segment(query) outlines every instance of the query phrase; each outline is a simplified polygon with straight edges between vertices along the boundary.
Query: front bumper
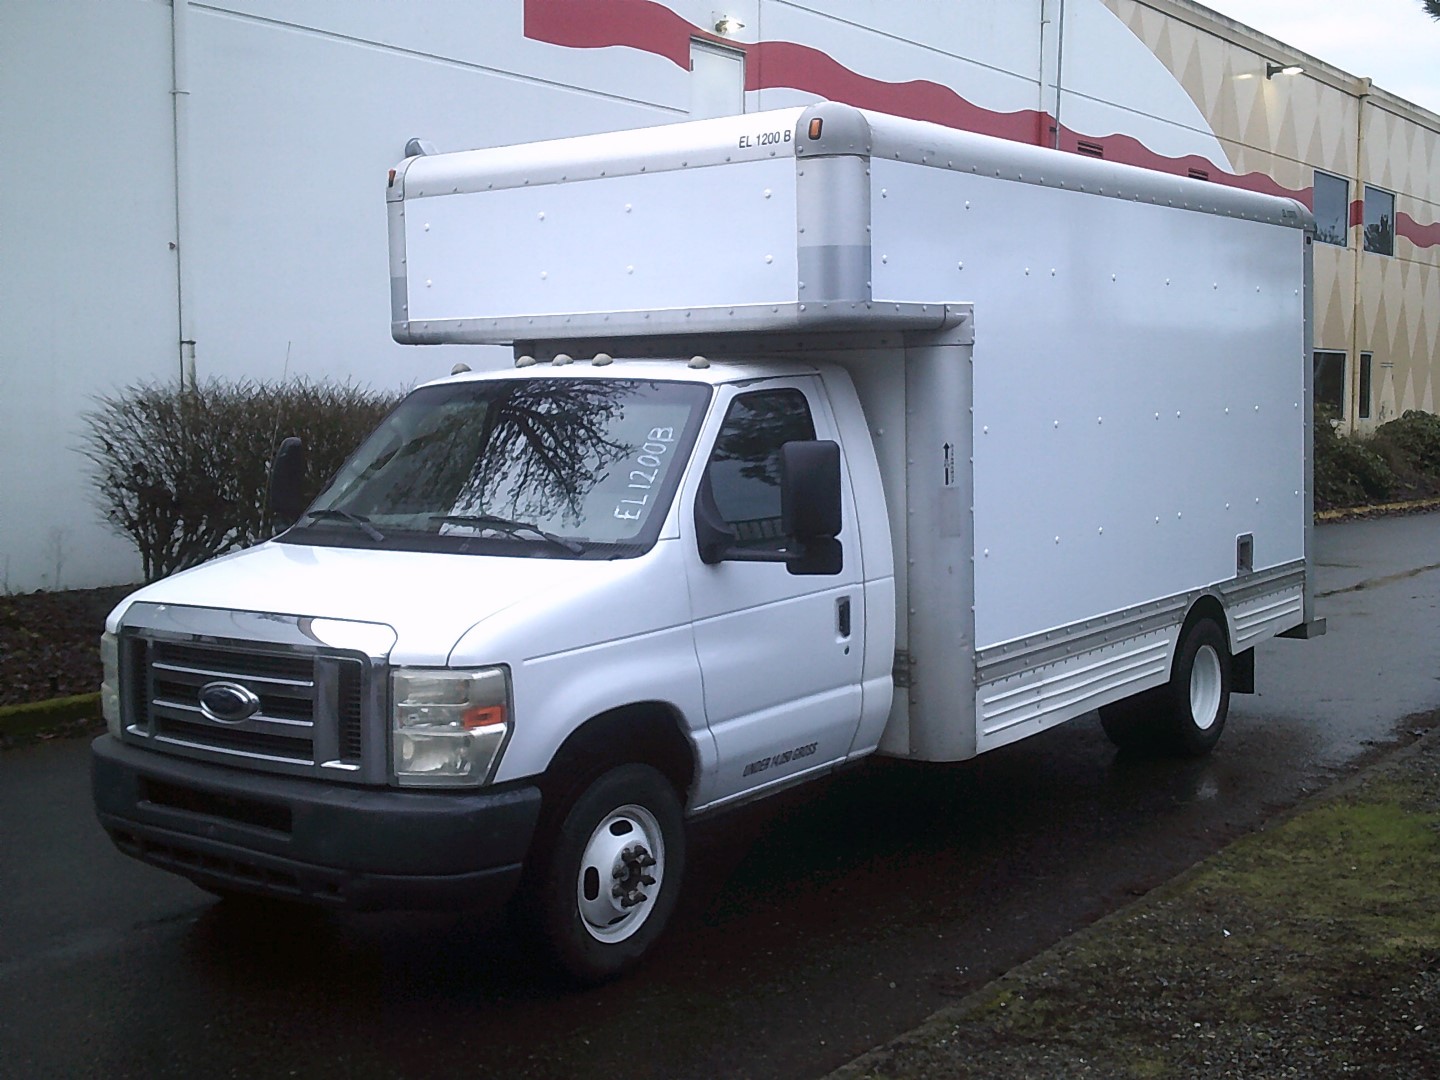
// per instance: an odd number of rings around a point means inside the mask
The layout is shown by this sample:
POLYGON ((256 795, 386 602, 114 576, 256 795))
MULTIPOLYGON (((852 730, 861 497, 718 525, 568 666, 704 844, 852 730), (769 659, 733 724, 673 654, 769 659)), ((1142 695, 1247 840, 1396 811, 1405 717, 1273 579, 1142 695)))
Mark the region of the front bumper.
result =
POLYGON ((213 891, 241 891, 356 910, 417 909, 488 909, 504 904, 516 887, 540 810, 539 788, 522 785, 472 792, 412 792, 356 787, 254 773, 176 758, 129 746, 106 734, 92 744, 92 787, 99 820, 121 852, 184 876, 213 891))

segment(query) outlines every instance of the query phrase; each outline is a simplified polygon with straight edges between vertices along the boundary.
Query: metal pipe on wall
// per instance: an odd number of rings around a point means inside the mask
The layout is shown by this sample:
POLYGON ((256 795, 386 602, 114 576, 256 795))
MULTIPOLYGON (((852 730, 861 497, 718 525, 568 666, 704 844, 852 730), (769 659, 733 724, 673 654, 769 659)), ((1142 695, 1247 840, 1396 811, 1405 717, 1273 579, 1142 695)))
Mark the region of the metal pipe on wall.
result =
POLYGON ((1058 149, 1062 140, 1059 118, 1063 60, 1064 16, 1065 0, 1038 0, 1039 35, 1037 111, 1039 115, 1035 144, 1058 149), (1053 102, 1048 93, 1053 62, 1053 102), (1048 118, 1050 131, 1043 130, 1048 118))
POLYGON ((1061 145, 1061 103, 1063 80, 1063 63, 1065 16, 1065 0, 1059 0, 1058 25, 1056 56, 1056 71, 1054 117, 1054 128, 1052 148, 1059 149, 1061 145))
POLYGON ((172 0, 172 83, 175 213, 176 294, 179 372, 182 387, 194 387, 196 380, 196 333, 191 306, 194 290, 189 274, 190 261, 186 258, 185 244, 193 232, 190 227, 192 186, 189 182, 189 130, 190 108, 189 59, 189 0, 172 0))
POLYGON ((1373 85, 1368 77, 1359 80, 1360 89, 1357 99, 1356 161, 1355 172, 1356 193, 1361 204, 1360 235, 1353 257, 1350 354, 1346 370, 1346 391, 1350 407, 1344 413, 1345 428, 1353 435, 1359 428, 1358 405, 1362 305, 1361 288, 1361 266, 1365 251, 1365 142, 1366 110, 1373 85))

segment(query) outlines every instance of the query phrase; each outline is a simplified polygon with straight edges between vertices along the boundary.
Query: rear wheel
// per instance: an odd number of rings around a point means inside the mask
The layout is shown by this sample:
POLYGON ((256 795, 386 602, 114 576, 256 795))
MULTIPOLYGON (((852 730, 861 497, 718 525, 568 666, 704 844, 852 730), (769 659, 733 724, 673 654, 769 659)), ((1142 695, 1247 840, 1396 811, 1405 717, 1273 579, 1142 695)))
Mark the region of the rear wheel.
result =
POLYGON ((1231 659, 1225 636, 1213 621, 1207 619, 1195 622, 1180 644, 1173 667, 1171 683, 1168 689, 1169 705, 1162 728, 1164 740, 1170 750, 1185 756, 1197 757, 1209 753, 1219 740, 1227 718, 1231 678, 1231 659))
POLYGON ((629 764, 606 771, 578 795, 537 852, 537 873, 531 876, 534 885, 516 900, 531 908, 532 922, 550 959, 563 973, 584 984, 608 980, 638 964, 659 939, 674 909, 684 868, 684 829, 679 798, 667 779, 650 765, 629 764))
POLYGON ((1169 684, 1100 709, 1100 717, 1108 738, 1122 749, 1151 749, 1193 757, 1206 755, 1217 744, 1227 719, 1231 679, 1231 659, 1224 633, 1213 620, 1205 618, 1191 624, 1177 648, 1169 684))

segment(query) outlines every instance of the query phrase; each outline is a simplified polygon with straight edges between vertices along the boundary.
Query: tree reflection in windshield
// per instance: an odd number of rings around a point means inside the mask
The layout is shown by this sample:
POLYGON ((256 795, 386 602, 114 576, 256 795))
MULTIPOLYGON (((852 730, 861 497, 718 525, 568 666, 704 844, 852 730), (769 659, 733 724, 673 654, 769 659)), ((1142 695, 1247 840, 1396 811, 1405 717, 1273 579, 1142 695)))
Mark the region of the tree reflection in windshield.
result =
POLYGON ((621 399, 633 396, 631 387, 599 382, 561 384, 548 381, 518 384, 486 410, 475 467, 455 498, 457 513, 483 510, 527 521, 558 519, 568 526, 578 524, 584 499, 608 470, 632 448, 614 437, 612 425, 622 408, 621 399))
POLYGON ((397 546, 415 547, 415 532, 450 537, 492 533, 511 545, 526 543, 528 528, 587 541, 634 543, 659 528, 658 513, 668 502, 709 392, 702 386, 656 381, 566 378, 474 380, 423 388, 410 395, 350 460, 315 505, 319 510, 342 511, 374 521, 389 538, 393 531, 407 535, 397 546), (524 524, 527 529, 498 529, 484 524, 486 516, 524 524))

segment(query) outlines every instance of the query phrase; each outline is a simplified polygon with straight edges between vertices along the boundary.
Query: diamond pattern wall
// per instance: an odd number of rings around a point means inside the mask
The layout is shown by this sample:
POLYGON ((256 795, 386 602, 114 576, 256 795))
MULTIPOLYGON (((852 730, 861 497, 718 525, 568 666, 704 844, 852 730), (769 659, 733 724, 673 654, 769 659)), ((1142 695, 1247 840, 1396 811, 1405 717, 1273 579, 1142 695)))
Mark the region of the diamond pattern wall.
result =
POLYGON ((1353 77, 1186 0, 1101 0, 1172 73, 1204 114, 1229 157, 1228 170, 1236 174, 1263 173, 1308 202, 1316 168, 1349 180, 1352 205, 1348 248, 1316 244, 1316 347, 1344 352, 1350 358, 1346 416, 1353 428, 1368 429, 1410 408, 1434 409, 1440 377, 1440 118, 1371 86, 1369 80, 1353 77), (1394 256, 1364 252, 1362 200, 1366 183, 1395 193, 1394 256), (1360 352, 1374 354, 1371 417, 1356 417, 1360 352), (1308 69, 1304 75, 1266 77, 1266 62, 1295 60, 1308 69))

